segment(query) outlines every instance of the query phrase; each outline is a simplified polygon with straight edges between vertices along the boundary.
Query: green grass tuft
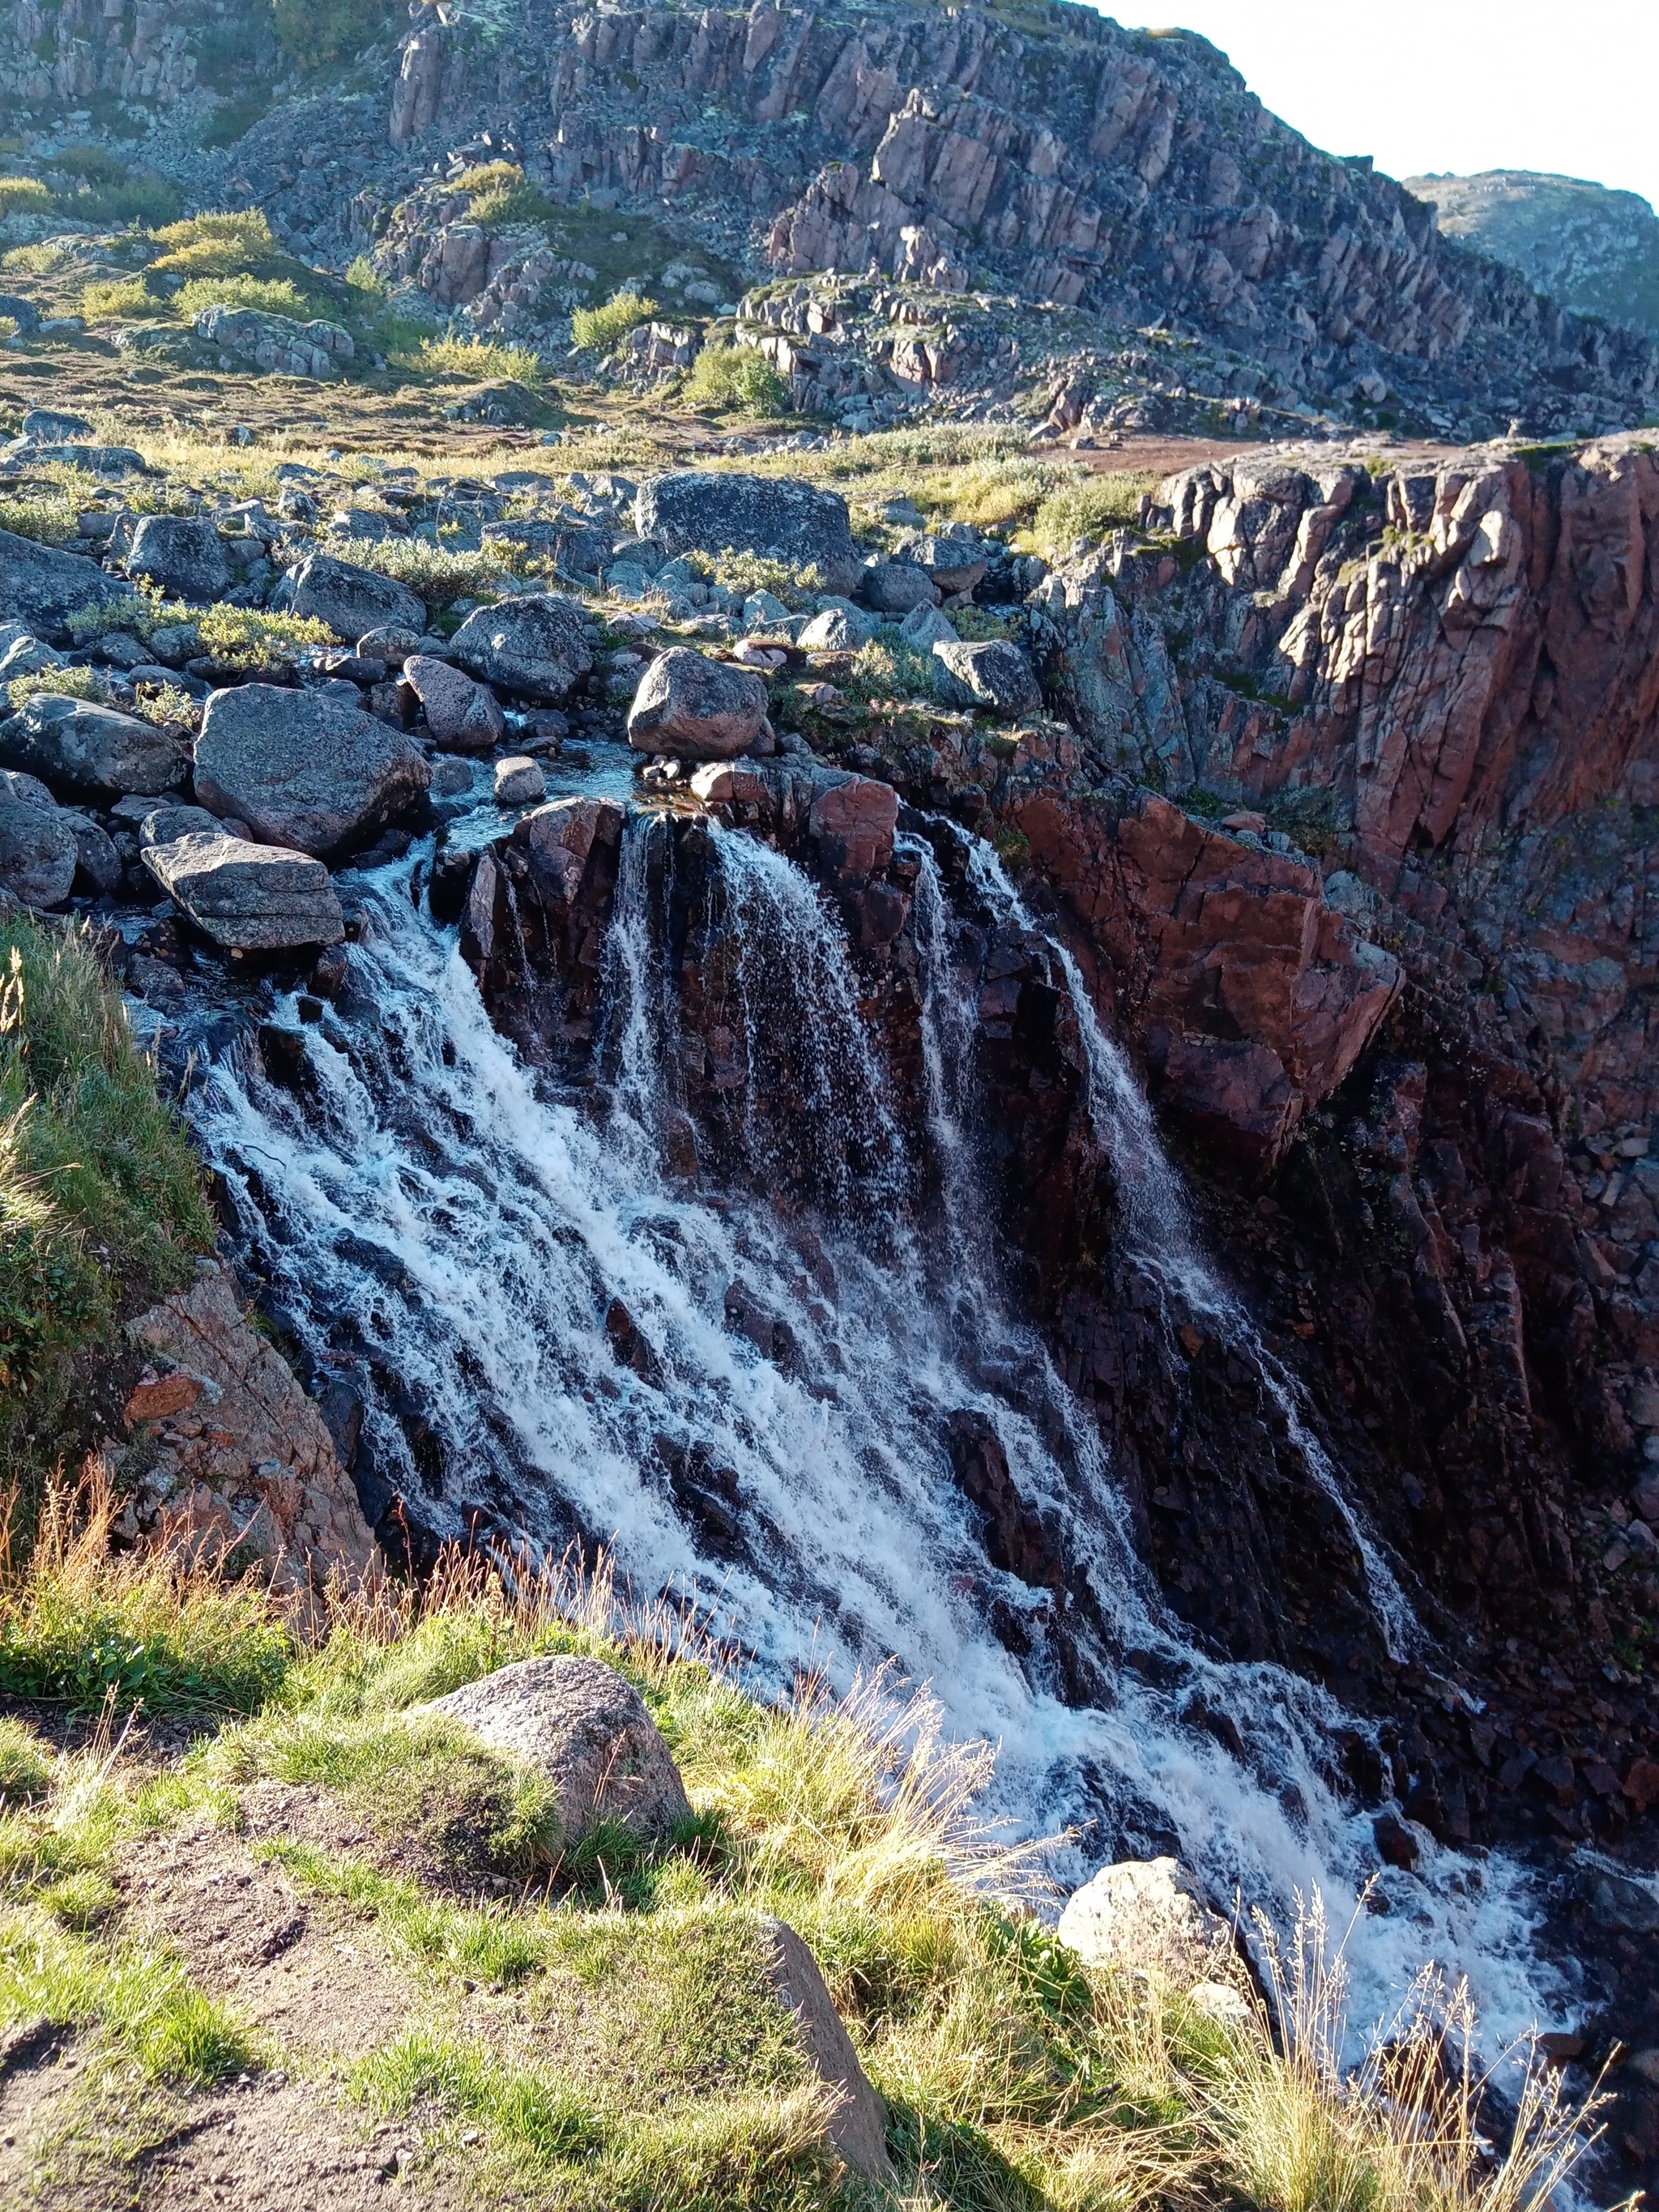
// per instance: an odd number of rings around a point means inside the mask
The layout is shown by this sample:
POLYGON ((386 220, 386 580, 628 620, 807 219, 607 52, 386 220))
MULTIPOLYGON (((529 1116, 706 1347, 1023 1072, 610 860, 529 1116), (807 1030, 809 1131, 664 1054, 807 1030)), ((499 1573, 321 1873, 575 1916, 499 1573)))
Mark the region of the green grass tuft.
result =
POLYGON ((580 348, 610 354, 635 327, 648 319, 656 311, 658 303, 630 288, 616 292, 604 305, 592 308, 577 308, 572 314, 573 342, 580 348))
POLYGON ((683 402, 694 408, 736 412, 758 420, 789 412, 791 405, 787 387, 772 364, 751 348, 711 344, 700 350, 679 392, 683 402))

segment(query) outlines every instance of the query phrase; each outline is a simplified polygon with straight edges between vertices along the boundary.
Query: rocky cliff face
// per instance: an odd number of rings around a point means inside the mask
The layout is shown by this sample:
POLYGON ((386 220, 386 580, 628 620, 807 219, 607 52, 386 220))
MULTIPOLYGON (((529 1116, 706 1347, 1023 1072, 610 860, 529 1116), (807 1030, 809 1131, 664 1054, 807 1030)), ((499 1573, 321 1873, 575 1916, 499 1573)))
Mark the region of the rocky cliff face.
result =
POLYGON ((1382 400, 1495 429, 1516 416, 1538 426, 1626 422, 1650 402, 1656 370, 1650 347, 1546 305, 1522 277, 1442 238, 1426 206, 1389 181, 1317 152, 1263 109, 1218 52, 1194 34, 1129 32, 1083 8, 1048 7, 1012 26, 988 11, 782 10, 758 1, 746 14, 655 9, 592 14, 536 0, 518 37, 489 49, 439 8, 423 11, 404 44, 389 121, 396 146, 447 144, 489 125, 554 192, 694 217, 702 237, 779 276, 834 270, 909 281, 946 292, 1003 291, 1086 308, 1130 329, 1161 319, 1221 349, 1238 392, 1352 407, 1382 400))
POLYGON ((1638 195, 1573 179, 1506 169, 1464 177, 1433 174, 1406 179, 1406 190, 1434 207, 1442 234, 1462 240, 1523 274, 1535 287, 1575 311, 1659 336, 1659 221, 1650 205, 1638 195))

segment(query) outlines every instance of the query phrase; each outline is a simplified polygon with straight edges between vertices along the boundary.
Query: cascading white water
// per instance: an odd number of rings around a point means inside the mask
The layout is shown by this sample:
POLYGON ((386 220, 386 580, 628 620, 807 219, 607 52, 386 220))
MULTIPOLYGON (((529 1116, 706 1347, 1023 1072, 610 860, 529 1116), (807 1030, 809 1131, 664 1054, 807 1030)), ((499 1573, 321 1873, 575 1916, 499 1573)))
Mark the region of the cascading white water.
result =
MULTIPOLYGON (((952 1238, 963 1240, 951 1296, 935 1291, 911 1240, 827 1213, 805 1235, 756 1194, 696 1195, 664 1173, 653 1138, 657 1105, 672 1098, 678 1025, 647 908, 644 823, 631 822, 617 890, 614 1027, 623 1072, 608 1122, 547 1097, 492 1027, 452 938, 410 907, 407 862, 374 880, 348 1007, 306 1029, 311 1093, 296 1099, 235 1052, 210 1069, 191 1109, 283 1310, 316 1360, 363 1378, 374 1455, 448 1523, 474 1501, 542 1541, 579 1522, 614 1546, 637 1587, 690 1583, 712 1593, 774 1686, 804 1663, 839 1679, 890 1655, 939 1692, 957 1731, 1000 1740, 1000 1809, 1027 1829, 1119 1809, 1123 1831, 1168 1832, 1213 1886, 1286 1915, 1296 1889, 1351 1897, 1374 1859, 1370 1824, 1330 1787, 1324 1747, 1347 1717, 1325 1691, 1274 1666, 1218 1664, 1191 1648, 1136 1559, 1097 1435, 1066 1396, 1035 1337, 1009 1322, 973 1235, 973 1142, 963 1119, 972 1032, 938 873, 924 864, 919 884, 928 1112, 952 1238), (1116 1644, 1159 1662, 1117 1674, 1115 1703, 1079 1711, 1012 1656, 988 1625, 993 1599, 1039 1626, 1044 1595, 988 1567, 942 1442, 947 1416, 964 1409, 993 1421, 1021 1494, 1066 1515, 1068 1544, 1116 1644), (1243 1765, 1179 1717, 1194 1693, 1232 1718, 1248 1748, 1243 1765), (639 1371, 617 1359, 605 1316, 617 1298, 655 1354, 639 1371), (409 1407, 442 1443, 441 1474, 410 1448, 409 1407), (717 1541, 695 1495, 699 1485, 728 1509, 738 1536, 717 1541)), ((814 890, 787 861, 747 838, 714 833, 729 925, 744 934, 744 1050, 765 1050, 768 1021, 816 1022, 798 1060, 822 1075, 830 1121, 850 1097, 862 1118, 859 1169, 880 1188, 900 1146, 839 933, 814 890), (781 970, 811 980, 810 1009, 781 970)), ((1530 1954, 1531 1908, 1519 1870, 1427 1846, 1418 1873, 1386 1872, 1387 1915, 1364 1919, 1352 1951, 1361 2012, 1382 2012, 1428 1957, 1466 1968, 1490 2024, 1508 2033, 1540 2013, 1553 1986, 1530 1954)))
MULTIPOLYGON (((1172 1293, 1187 1315, 1203 1320, 1253 1367, 1285 1423, 1287 1435, 1316 1483, 1338 1511, 1363 1563, 1370 1604, 1391 1657, 1404 1661, 1424 1650, 1425 1637, 1412 1606, 1369 1528, 1346 1494, 1328 1455, 1304 1419, 1301 1395, 1292 1377, 1267 1348, 1242 1300, 1224 1284, 1203 1251, 1178 1175, 1162 1147, 1148 1102, 1122 1053, 1103 1030, 1073 954, 1051 934, 1047 938, 1064 978, 1087 1063, 1089 1112, 1096 1136, 1113 1165, 1131 1249, 1140 1267, 1172 1293)), ((1039 930, 992 848, 980 841, 969 856, 972 886, 993 911, 1029 929, 1039 930)))

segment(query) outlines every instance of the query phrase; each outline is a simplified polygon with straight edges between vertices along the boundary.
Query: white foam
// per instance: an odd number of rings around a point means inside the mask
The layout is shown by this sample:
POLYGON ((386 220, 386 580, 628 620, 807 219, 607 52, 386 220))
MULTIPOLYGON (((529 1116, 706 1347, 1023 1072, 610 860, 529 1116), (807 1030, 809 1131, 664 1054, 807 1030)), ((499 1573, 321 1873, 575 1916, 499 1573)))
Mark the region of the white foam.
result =
MULTIPOLYGON (((836 1283, 827 1292, 811 1247, 759 1194, 689 1195, 657 1164, 657 1111, 672 1092, 678 1029, 635 822, 619 881, 611 1017, 623 1073, 610 1120, 552 1096, 494 1030, 451 938, 410 907, 404 868, 382 878, 352 973, 373 1014, 305 1030, 316 1095, 303 1102, 262 1081, 237 1054, 211 1068, 191 1109, 291 1323, 319 1360, 395 1376, 442 1440, 448 1471, 426 1504, 434 1522, 457 1528, 464 1503, 491 1503, 534 1539, 562 1528, 569 1505, 642 1589, 689 1583, 714 1592, 770 1685, 807 1664, 838 1679, 890 1655, 940 1695, 955 1731, 999 1741, 998 1806, 1024 1830, 1096 1815, 1115 1796, 1167 1828, 1216 1890, 1287 1916, 1294 1891, 1321 1887, 1339 1918, 1376 1859, 1369 1822, 1331 1789, 1325 1745, 1347 1717, 1326 1692, 1275 1667, 1218 1665, 1191 1647, 1135 1556, 1097 1432, 1063 1393, 1036 1337, 1009 1321, 969 1226, 977 1214, 965 1057, 972 1044, 941 887, 924 865, 920 899, 932 1178, 945 1192, 950 1260, 859 1209, 817 1225, 836 1283), (940 1441, 945 1415, 964 1407, 994 1420, 1021 1492, 1066 1516, 1067 1542, 1118 1647, 1155 1655, 1157 1667, 1118 1672, 1114 1701, 1078 1711, 1012 1657, 988 1625, 993 1598, 1036 1621, 1043 1595, 989 1568, 940 1441), (711 1559, 676 1505, 657 1437, 706 1445, 710 1463, 732 1471, 750 1536, 744 1557, 711 1559), (787 1370, 759 1356, 725 1319, 732 1284, 788 1328, 798 1351, 787 1370), (604 1316, 618 1296, 660 1358, 661 1384, 644 1382, 614 1359, 604 1316), (1233 1718, 1248 1749, 1242 1766, 1178 1716, 1194 1690, 1233 1718)), ((889 1202, 905 1164, 839 933, 813 889, 774 853, 727 836, 716 839, 728 925, 744 933, 751 961, 742 1019, 816 1023, 799 1059, 821 1076, 825 1137, 850 1096, 863 1104, 856 1167, 889 1202)), ((1530 1955, 1534 1910, 1523 1874, 1500 1859, 1464 1860, 1426 1840, 1419 1874, 1386 1873, 1387 1916, 1366 1917, 1355 1937, 1357 2017, 1384 2010, 1429 1956, 1467 1970, 1493 2027, 1518 2028, 1555 2000, 1553 1977, 1530 1955)), ((422 1480, 385 1389, 373 1391, 365 1424, 375 1453, 420 1499, 422 1480)), ((1143 1105, 1133 1125, 1149 1188, 1175 1188, 1143 1105)), ((1181 1279, 1230 1328, 1240 1309, 1183 1261, 1181 1279)), ((1109 1053, 1095 1087, 1120 1079, 1109 1053)))

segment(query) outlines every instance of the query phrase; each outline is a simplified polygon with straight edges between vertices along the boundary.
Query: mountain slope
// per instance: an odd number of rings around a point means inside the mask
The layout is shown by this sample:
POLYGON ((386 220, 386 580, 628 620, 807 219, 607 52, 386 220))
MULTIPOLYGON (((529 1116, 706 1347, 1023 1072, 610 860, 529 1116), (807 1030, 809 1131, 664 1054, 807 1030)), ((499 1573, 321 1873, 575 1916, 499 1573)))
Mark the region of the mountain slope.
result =
POLYGON ((1577 312, 1659 335, 1659 217, 1641 197, 1580 179, 1524 171, 1498 170, 1468 176, 1431 174, 1407 179, 1406 190, 1434 206, 1442 235, 1468 243, 1528 277, 1536 288, 1577 312))

